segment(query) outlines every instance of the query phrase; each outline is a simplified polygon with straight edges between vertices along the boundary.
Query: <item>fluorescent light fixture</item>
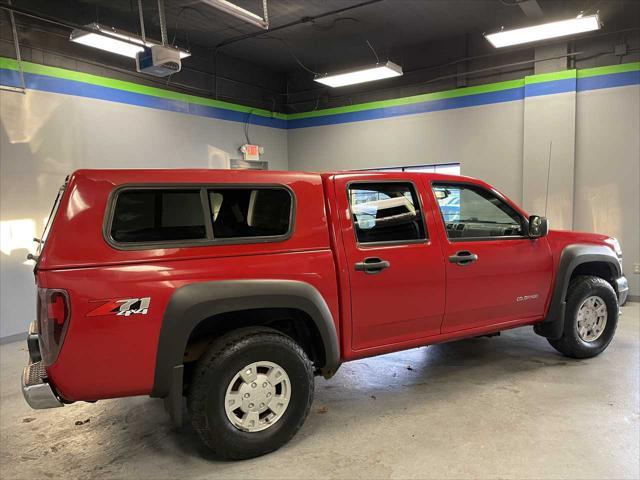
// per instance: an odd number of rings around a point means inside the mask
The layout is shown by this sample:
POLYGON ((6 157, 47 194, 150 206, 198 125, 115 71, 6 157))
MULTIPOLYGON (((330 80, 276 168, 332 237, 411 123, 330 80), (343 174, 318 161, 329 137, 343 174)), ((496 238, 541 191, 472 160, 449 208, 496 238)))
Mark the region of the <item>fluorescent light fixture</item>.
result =
MULTIPOLYGON (((126 32, 121 32, 113 28, 108 28, 95 23, 86 26, 86 30, 82 29, 74 29, 71 34, 70 40, 77 43, 107 51, 132 58, 135 58, 138 52, 142 52, 145 46, 149 48, 160 43, 149 41, 144 42, 141 38, 126 32)), ((180 58, 185 58, 191 56, 190 52, 179 48, 180 58)))
POLYGON ((493 46, 497 48, 533 42, 576 34, 600 29, 601 25, 597 14, 586 16, 580 16, 572 19, 554 22, 523 28, 511 30, 504 30, 496 33, 485 35, 485 37, 493 46))
POLYGON ((269 24, 267 19, 260 16, 233 3, 226 0, 202 0, 202 2, 233 16, 263 29, 269 29, 269 24))
POLYGON ((373 66, 354 69, 333 74, 318 75, 313 79, 317 82, 322 83, 331 87, 338 87, 356 84, 393 77, 402 76, 403 72, 401 66, 389 61, 383 64, 377 64, 373 66))

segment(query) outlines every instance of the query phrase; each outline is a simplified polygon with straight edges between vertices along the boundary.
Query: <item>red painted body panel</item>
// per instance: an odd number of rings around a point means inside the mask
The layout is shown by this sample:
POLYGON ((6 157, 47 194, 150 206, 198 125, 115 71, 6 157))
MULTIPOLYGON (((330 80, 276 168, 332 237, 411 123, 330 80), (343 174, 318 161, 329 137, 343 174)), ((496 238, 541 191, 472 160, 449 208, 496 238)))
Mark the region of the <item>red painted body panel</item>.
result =
POLYGON ((72 175, 52 227, 47 244, 40 261, 40 270, 102 265, 118 265, 148 261, 167 261, 192 258, 202 258, 250 255, 257 253, 275 253, 328 247, 328 233, 320 175, 285 172, 273 172, 221 170, 81 170, 72 175), (209 184, 282 184, 291 187, 298 201, 297 209, 304 208, 304 215, 296 215, 294 236, 285 242, 254 244, 204 246, 182 248, 160 248, 144 250, 116 250, 105 241, 102 234, 105 212, 109 196, 116 187, 129 184, 184 184, 196 185, 209 184))
MULTIPOLYGON (((189 283, 235 279, 286 279, 306 282, 315 287, 326 301, 338 332, 342 361, 531 324, 541 320, 546 312, 560 253, 566 244, 579 242, 602 244, 607 236, 553 231, 545 238, 451 243, 446 237, 444 225, 430 186, 431 181, 460 181, 462 177, 412 173, 325 173, 194 170, 85 170, 71 176, 40 259, 36 277, 39 287, 67 289, 71 304, 71 320, 58 360, 46 369, 53 384, 65 400, 90 400, 150 393, 153 386, 159 333, 166 306, 174 290, 189 283), (102 233, 109 197, 116 187, 129 184, 281 184, 290 187, 295 197, 295 228, 290 239, 270 243, 122 250, 109 246, 102 233), (423 243, 376 246, 357 245, 345 191, 348 181, 400 180, 412 182, 418 190, 429 239, 423 243), (147 315, 100 315, 100 306, 109 300, 150 297, 147 315), (355 271, 353 264, 371 255, 392 261, 392 267, 375 276, 355 271), (477 252, 482 260, 468 268, 447 263, 447 257, 461 248, 477 252), (514 297, 538 293, 536 301, 517 303, 514 297)), ((492 188, 483 182, 463 177, 464 181, 492 188)))
POLYGON ((43 272, 47 286, 64 286, 70 295, 72 316, 64 343, 57 362, 47 370, 49 375, 63 397, 68 400, 88 400, 150 393, 153 385, 158 339, 164 311, 171 295, 176 289, 190 283, 226 279, 288 279, 304 281, 312 285, 323 295, 335 319, 339 319, 336 282, 331 249, 327 248, 321 250, 250 256, 207 258, 52 271, 43 272), (87 313, 96 305, 93 300, 116 298, 135 298, 152 297, 148 314, 127 316, 108 315, 87 317, 87 313))
MULTIPOLYGON (((375 181, 377 174, 342 174, 334 178, 340 229, 344 247, 351 294, 351 349, 355 351, 384 346, 391 343, 400 343, 439 334, 445 305, 445 271, 438 235, 430 234, 428 240, 420 243, 375 246, 357 243, 347 196, 347 183, 362 181, 375 181), (377 257, 390 262, 391 267, 375 275, 368 275, 363 272, 355 271, 354 264, 368 257, 377 257)), ((391 174, 386 175, 385 181, 413 182, 423 206, 427 201, 420 188, 420 174, 403 173, 395 176, 391 174)), ((433 232, 435 225, 432 209, 423 209, 427 232, 433 232)))
MULTIPOLYGON (((443 217, 437 214, 437 225, 439 236, 444 239, 442 252, 445 259, 447 281, 447 293, 446 314, 443 321, 441 333, 445 334, 473 328, 480 328, 502 323, 521 322, 528 323, 542 319, 545 314, 546 301, 551 291, 553 268, 552 255, 546 238, 530 239, 526 238, 510 239, 497 239, 478 241, 451 241, 447 239, 443 217), (448 257, 464 250, 477 255, 479 260, 469 265, 462 266, 446 261, 448 257), (527 300, 516 300, 524 296, 535 297, 527 300)), ((493 188, 484 182, 472 182, 498 194, 493 188)), ((518 206, 505 197, 506 201, 519 212, 526 216, 518 206)), ((432 194, 432 209, 437 212, 437 204, 432 194)), ((424 179, 425 188, 431 191, 431 182, 424 179)), ((461 181, 454 177, 449 181, 461 181)))

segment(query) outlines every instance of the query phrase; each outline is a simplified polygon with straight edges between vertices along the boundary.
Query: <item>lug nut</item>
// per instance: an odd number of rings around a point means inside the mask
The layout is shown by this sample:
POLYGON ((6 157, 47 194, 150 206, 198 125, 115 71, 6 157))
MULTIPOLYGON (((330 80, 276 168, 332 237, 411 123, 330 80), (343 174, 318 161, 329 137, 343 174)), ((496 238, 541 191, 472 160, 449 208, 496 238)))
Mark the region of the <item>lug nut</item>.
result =
POLYGON ((253 403, 249 403, 249 408, 253 408, 254 406, 254 404, 253 403))
POLYGON ((264 406, 264 403, 261 403, 260 406, 260 408, 264 408, 265 404, 264 406))
POLYGON ((252 388, 256 388, 257 384, 255 382, 251 384, 252 388))
POLYGON ((249 393, 245 393, 244 396, 244 398, 249 398, 250 396, 250 394, 249 393))
POLYGON ((272 393, 271 395, 271 392, 268 392, 266 396, 269 397, 271 397, 272 393))
POLYGON ((266 388, 267 386, 267 382, 264 382, 262 385, 263 388, 266 388))

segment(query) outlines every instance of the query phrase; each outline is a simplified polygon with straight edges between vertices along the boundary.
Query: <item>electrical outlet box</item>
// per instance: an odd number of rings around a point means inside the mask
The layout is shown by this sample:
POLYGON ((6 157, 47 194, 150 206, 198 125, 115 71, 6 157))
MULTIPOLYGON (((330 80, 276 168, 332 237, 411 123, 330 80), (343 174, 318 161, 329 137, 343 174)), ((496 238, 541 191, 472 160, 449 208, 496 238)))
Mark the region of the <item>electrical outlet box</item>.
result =
POLYGON ((619 56, 624 56, 628 54, 628 47, 626 43, 622 43, 622 44, 615 45, 614 50, 614 55, 619 56))
POLYGON ((640 274, 640 263, 635 263, 634 266, 633 273, 636 274, 640 274))

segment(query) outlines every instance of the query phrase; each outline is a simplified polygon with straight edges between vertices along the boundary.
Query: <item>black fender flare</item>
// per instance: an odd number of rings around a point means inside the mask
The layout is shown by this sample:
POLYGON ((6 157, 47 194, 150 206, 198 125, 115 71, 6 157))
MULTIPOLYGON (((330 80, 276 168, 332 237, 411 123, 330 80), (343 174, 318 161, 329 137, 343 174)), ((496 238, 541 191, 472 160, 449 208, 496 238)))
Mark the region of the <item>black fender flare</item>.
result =
POLYGON ((152 397, 167 397, 175 381, 174 370, 182 367, 184 352, 190 335, 199 323, 208 318, 219 314, 258 308, 293 308, 305 312, 313 321, 321 337, 325 355, 325 364, 320 366, 321 372, 326 375, 332 375, 340 365, 340 355, 338 338, 334 321, 326 302, 318 290, 310 284, 301 281, 270 279, 240 280, 216 281, 193 283, 176 289, 169 301, 164 314, 159 337, 152 397))
POLYGON ((542 322, 535 325, 533 330, 540 335, 552 339, 559 339, 563 333, 566 304, 566 297, 572 273, 580 264, 595 262, 604 262, 609 266, 613 278, 618 278, 622 275, 620 263, 615 253, 609 248, 603 245, 585 244, 573 244, 565 247, 561 254, 558 267, 556 271, 554 288, 552 294, 552 298, 546 318, 542 322))

